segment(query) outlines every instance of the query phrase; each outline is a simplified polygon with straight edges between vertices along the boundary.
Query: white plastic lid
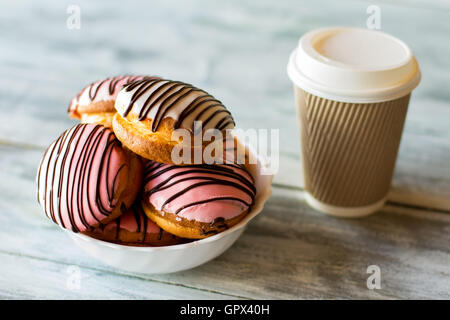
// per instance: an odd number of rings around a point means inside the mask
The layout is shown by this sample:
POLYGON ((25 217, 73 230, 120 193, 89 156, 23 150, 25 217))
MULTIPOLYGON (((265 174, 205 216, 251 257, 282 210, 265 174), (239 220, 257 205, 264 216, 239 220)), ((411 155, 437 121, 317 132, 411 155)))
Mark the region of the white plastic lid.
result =
POLYGON ((315 30, 307 33, 300 38, 298 48, 291 54, 288 66, 288 75, 297 86, 308 92, 327 99, 348 102, 379 102, 399 98, 408 94, 420 83, 420 71, 417 62, 408 46, 400 40, 387 34, 377 31, 359 28, 336 27, 315 30))

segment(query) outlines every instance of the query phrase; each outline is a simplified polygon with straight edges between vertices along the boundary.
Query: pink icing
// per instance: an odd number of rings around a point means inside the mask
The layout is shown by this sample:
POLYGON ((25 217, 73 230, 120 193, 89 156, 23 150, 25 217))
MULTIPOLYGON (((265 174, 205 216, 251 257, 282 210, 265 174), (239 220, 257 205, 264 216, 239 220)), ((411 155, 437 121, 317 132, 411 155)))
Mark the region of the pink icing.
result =
POLYGON ((141 210, 137 210, 136 208, 132 208, 125 213, 120 216, 119 220, 113 221, 109 223, 105 226, 105 230, 110 230, 116 228, 119 223, 120 229, 124 229, 130 232, 140 232, 141 234, 144 229, 145 223, 146 221, 147 225, 146 234, 154 234, 160 232, 160 228, 144 214, 143 214, 141 210), (136 217, 140 218, 139 226, 137 222, 136 217), (131 210, 135 210, 134 212, 131 210))
POLYGON ((118 76, 109 78, 92 83, 81 90, 77 96, 72 99, 69 105, 69 112, 74 112, 78 105, 87 106, 92 102, 107 101, 114 101, 116 98, 120 90, 126 83, 131 82, 142 79, 145 76, 135 76, 128 75, 124 76, 118 76))
POLYGON ((108 217, 114 209, 117 201, 113 196, 121 182, 119 172, 127 169, 126 157, 119 142, 111 130, 99 125, 91 124, 79 124, 64 132, 47 150, 42 160, 38 175, 38 200, 43 207, 48 217, 61 226, 74 231, 84 231, 108 217))
POLYGON ((189 166, 176 166, 149 161, 146 165, 144 185, 145 191, 149 201, 157 210, 170 213, 176 213, 179 217, 202 222, 211 222, 220 217, 230 219, 244 212, 253 202, 254 192, 253 180, 249 173, 243 168, 233 165, 189 166), (227 175, 222 174, 221 168, 227 169, 227 175), (193 188, 192 186, 199 183, 204 184, 193 188), (200 172, 189 173, 192 169, 200 172), (167 168, 171 170, 164 172, 167 168))

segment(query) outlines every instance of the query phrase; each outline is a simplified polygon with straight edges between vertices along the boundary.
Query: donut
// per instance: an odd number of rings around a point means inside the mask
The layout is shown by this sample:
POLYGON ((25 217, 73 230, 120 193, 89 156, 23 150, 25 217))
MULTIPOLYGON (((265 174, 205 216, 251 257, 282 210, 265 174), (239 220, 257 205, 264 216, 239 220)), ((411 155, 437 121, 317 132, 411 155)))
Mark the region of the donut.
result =
POLYGON ((110 222, 105 225, 101 225, 95 229, 83 232, 86 235, 101 240, 120 244, 138 246, 163 246, 172 245, 184 242, 181 238, 175 236, 165 231, 148 218, 143 211, 138 201, 133 206, 120 216, 113 221, 110 222))
POLYGON ((94 82, 83 88, 71 101, 68 108, 69 116, 76 119, 80 119, 82 123, 94 123, 101 124, 107 127, 111 127, 112 116, 116 113, 114 106, 115 100, 122 86, 130 82, 143 78, 143 76, 137 76, 125 75, 123 76, 117 76, 94 82))
MULTIPOLYGON (((210 129, 216 129, 221 132, 234 128, 235 123, 231 114, 221 102, 206 92, 191 85, 180 81, 175 81, 159 78, 146 77, 129 83, 121 89, 116 99, 115 107, 117 111, 112 122, 114 132, 123 145, 144 158, 162 163, 175 164, 181 164, 173 161, 171 156, 173 148, 179 143, 180 139, 172 139, 172 135, 176 129, 184 129, 191 139, 192 156, 196 147, 205 148, 210 142, 206 142, 199 146, 193 145, 195 121, 201 121, 203 131, 210 129)), ((200 159, 200 164, 205 162, 200 159)))
POLYGON ((253 204, 256 192, 253 178, 243 165, 233 164, 201 165, 194 165, 178 166, 160 163, 153 161, 148 161, 144 167, 144 185, 141 197, 142 208, 149 218, 166 231, 183 238, 195 239, 205 238, 223 231, 233 226, 244 218, 253 204))
POLYGON ((122 147, 120 142, 115 136, 112 130, 96 124, 78 124, 64 132, 59 138, 48 147, 42 159, 37 173, 38 195, 38 200, 48 218, 63 228, 76 232, 82 232, 109 222, 115 219, 133 204, 140 190, 143 174, 143 166, 139 157, 122 147))

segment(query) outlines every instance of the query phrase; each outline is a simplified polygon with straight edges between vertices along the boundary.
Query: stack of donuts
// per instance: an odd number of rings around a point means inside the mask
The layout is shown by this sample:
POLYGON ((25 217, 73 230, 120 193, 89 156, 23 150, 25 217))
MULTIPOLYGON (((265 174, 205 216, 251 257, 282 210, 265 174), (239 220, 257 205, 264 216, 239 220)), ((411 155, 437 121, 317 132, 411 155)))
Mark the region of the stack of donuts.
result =
POLYGON ((134 246, 167 246, 212 236, 229 228, 244 218, 253 204, 256 192, 254 180, 245 165, 228 161, 217 163, 175 164, 171 155, 178 142, 172 139, 172 133, 180 127, 193 136, 195 131, 194 122, 201 121, 203 130, 212 129, 223 131, 233 128, 235 124, 232 116, 223 104, 205 91, 180 81, 174 81, 152 76, 117 76, 92 83, 81 90, 70 102, 68 112, 70 117, 80 119, 80 123, 62 133, 48 148, 42 158, 37 175, 38 201, 49 219, 63 228, 105 241, 134 246))

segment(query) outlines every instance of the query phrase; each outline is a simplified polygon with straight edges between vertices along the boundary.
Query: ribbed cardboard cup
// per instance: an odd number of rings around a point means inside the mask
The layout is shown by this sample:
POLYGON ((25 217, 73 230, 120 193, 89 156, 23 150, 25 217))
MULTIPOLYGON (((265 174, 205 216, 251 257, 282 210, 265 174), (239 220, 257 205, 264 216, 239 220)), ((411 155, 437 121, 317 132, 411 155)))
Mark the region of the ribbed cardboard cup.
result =
MULTIPOLYGON (((416 62, 406 45, 393 37, 377 32, 363 29, 347 28, 330 28, 313 31, 302 37, 298 49, 292 54, 288 68, 288 73, 294 83, 295 100, 300 126, 304 181, 307 202, 312 207, 327 214, 344 217, 356 217, 368 215, 378 210, 384 205, 390 186, 412 89, 420 82, 420 72, 416 62), (388 66, 364 66, 373 62, 374 58, 367 50, 384 50, 387 45, 392 57, 386 61, 388 66), (359 55, 370 55, 367 59, 357 56, 359 66, 354 66, 352 58, 345 62, 345 50, 355 50, 363 44, 357 42, 364 42, 366 49, 360 50, 359 55), (343 52, 333 52, 339 50, 340 40, 346 48, 343 52), (331 49, 326 47, 326 41, 332 42, 331 49), (371 42, 378 41, 377 45, 370 48, 371 42), (404 51, 399 53, 395 53, 395 49, 404 51), (397 72, 392 72, 391 68, 397 68, 397 72), (317 49, 317 41, 322 47, 317 49)), ((374 63, 380 65, 384 62, 379 60, 374 63)))
POLYGON ((339 215, 353 214, 360 215, 372 213, 378 209, 384 204, 390 185, 401 137, 410 95, 390 101, 367 104, 349 103, 330 100, 315 96, 299 88, 295 88, 295 93, 301 130, 304 185, 307 192, 308 202, 316 201, 312 206, 328 213, 339 215))

